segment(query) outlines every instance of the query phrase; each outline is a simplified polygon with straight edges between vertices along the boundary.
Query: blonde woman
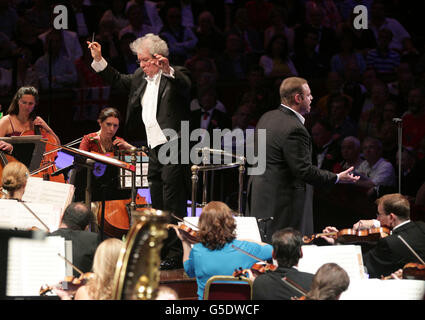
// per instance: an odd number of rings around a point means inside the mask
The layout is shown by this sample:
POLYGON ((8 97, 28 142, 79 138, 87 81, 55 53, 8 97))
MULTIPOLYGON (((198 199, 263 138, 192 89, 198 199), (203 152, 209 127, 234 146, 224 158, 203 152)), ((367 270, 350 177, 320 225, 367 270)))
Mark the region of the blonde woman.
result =
POLYGON ((23 163, 16 161, 8 163, 3 169, 2 176, 2 186, 4 194, 3 199, 14 199, 21 200, 24 193, 28 177, 29 177, 29 171, 27 167, 23 163))
POLYGON ((93 262, 93 268, 92 268, 94 275, 86 284, 78 289, 75 295, 75 300, 111 300, 112 296, 114 274, 120 252, 123 247, 123 242, 115 238, 111 238, 102 242, 98 247, 95 254, 93 262))
MULTIPOLYGON (((93 262, 93 268, 92 266, 93 275, 89 277, 89 279, 86 284, 78 288, 74 297, 75 300, 112 300, 113 281, 116 267, 120 252, 123 247, 123 243, 121 240, 114 238, 106 239, 97 247, 93 262)), ((71 300, 72 298, 73 291, 65 291, 60 284, 52 287, 53 291, 63 300, 71 300)))

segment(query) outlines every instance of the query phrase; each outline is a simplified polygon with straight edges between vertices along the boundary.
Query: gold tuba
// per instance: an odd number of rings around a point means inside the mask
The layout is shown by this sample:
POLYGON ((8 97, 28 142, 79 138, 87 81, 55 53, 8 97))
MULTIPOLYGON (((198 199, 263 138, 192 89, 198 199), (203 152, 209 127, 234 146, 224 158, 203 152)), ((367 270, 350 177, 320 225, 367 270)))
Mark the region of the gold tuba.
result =
POLYGON ((167 212, 150 208, 143 208, 132 211, 134 222, 126 237, 125 246, 122 250, 119 257, 114 277, 114 286, 112 299, 117 300, 151 300, 156 298, 158 290, 160 275, 160 252, 163 245, 163 241, 167 236, 167 226, 169 219, 169 215, 167 212))

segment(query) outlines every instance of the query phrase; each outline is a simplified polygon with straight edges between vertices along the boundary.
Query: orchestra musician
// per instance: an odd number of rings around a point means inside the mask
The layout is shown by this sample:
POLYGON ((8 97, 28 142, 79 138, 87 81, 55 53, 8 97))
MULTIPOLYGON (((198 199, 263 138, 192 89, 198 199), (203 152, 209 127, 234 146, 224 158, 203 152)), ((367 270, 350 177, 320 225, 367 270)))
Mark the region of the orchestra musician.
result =
POLYGON ((256 277, 253 284, 253 300, 289 300, 293 297, 300 297, 299 292, 294 290, 280 279, 287 277, 306 291, 310 289, 313 278, 313 274, 299 271, 297 269, 297 265, 303 254, 301 246, 303 245, 302 236, 300 232, 292 228, 286 228, 277 231, 273 234, 272 238, 273 254, 272 252, 273 259, 277 261, 278 267, 275 271, 271 271, 256 277))
POLYGON ((114 277, 116 266, 123 244, 121 240, 114 238, 106 239, 97 247, 93 262, 93 268, 92 266, 93 275, 87 282, 86 284, 78 288, 73 297, 73 292, 66 291, 56 287, 53 288, 54 292, 63 300, 70 300, 73 298, 77 300, 111 300, 113 292, 114 277))
POLYGON ((120 113, 117 109, 110 107, 101 110, 98 116, 97 122, 98 122, 100 129, 99 131, 85 135, 84 136, 80 144, 79 149, 91 152, 95 152, 103 154, 114 152, 114 149, 124 150, 128 150, 134 147, 123 139, 115 136, 120 124, 120 120, 121 118, 120 113))
POLYGON ((12 100, 7 112, 8 114, 0 119, 0 137, 20 136, 24 133, 30 131, 34 131, 37 125, 53 136, 56 141, 56 144, 60 145, 60 139, 43 119, 36 115, 36 110, 35 108, 38 102, 39 98, 38 90, 34 87, 26 86, 18 89, 12 100))
MULTIPOLYGON (((68 240, 72 241, 72 260, 74 265, 80 270, 85 273, 91 270, 95 253, 100 241, 100 236, 98 233, 87 231, 93 216, 90 210, 84 203, 78 202, 71 202, 66 208, 62 217, 59 229, 51 233, 50 236, 60 236, 68 240)), ((74 269, 74 276, 78 277, 78 271, 74 269)))
POLYGON ((14 161, 9 163, 3 168, 2 177, 2 187, 6 192, 3 198, 6 199, 14 199, 21 200, 23 196, 29 175, 29 171, 27 167, 22 163, 18 161, 14 161))
POLYGON ((240 268, 245 269, 250 269, 257 260, 252 257, 241 252, 231 246, 237 247, 262 260, 268 260, 272 258, 272 246, 262 242, 257 242, 253 240, 236 240, 236 223, 231 210, 225 203, 217 201, 211 201, 204 207, 200 216, 198 225, 199 231, 199 242, 192 246, 190 241, 181 234, 179 230, 175 227, 177 235, 182 242, 183 246, 183 263, 184 269, 189 277, 196 277, 198 289, 198 299, 202 301, 204 294, 204 290, 207 280, 211 277, 217 275, 232 275, 236 269, 240 268))
POLYGON ((310 289, 307 293, 305 297, 306 300, 339 300, 342 293, 348 289, 350 281, 350 279, 346 271, 336 263, 326 263, 319 268, 314 275, 312 284, 310 289))
MULTIPOLYGON (((387 276, 402 268, 406 264, 410 262, 419 262, 415 255, 410 251, 399 237, 400 235, 423 260, 425 259, 425 223, 422 221, 410 221, 410 204, 406 197, 399 193, 385 195, 376 200, 378 207, 377 219, 369 220, 361 220, 352 226, 356 230, 375 228, 373 227, 387 227, 392 230, 389 236, 379 239, 376 245, 367 252, 363 254, 363 261, 370 278, 379 278, 382 276, 387 276)), ((330 226, 324 229, 324 233, 339 231, 334 227, 330 226)), ((331 244, 335 243, 335 238, 328 236, 321 236, 331 244)))

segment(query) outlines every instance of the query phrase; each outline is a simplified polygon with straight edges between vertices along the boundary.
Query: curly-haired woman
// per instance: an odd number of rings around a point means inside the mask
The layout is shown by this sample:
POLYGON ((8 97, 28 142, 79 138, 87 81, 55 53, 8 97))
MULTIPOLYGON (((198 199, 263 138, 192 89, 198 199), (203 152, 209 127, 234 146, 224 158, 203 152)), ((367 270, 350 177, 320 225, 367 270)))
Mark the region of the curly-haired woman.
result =
POLYGON ((272 258, 272 246, 268 244, 251 240, 236 240, 236 223, 231 210, 226 204, 216 201, 212 201, 205 206, 200 216, 198 225, 199 231, 199 242, 192 247, 190 242, 184 238, 184 236, 178 233, 183 245, 183 263, 185 272, 191 277, 196 277, 198 288, 198 296, 199 300, 203 299, 205 284, 210 277, 217 275, 232 275, 235 270, 240 268, 249 269, 258 261, 234 248, 237 247, 263 260, 268 260, 272 258))

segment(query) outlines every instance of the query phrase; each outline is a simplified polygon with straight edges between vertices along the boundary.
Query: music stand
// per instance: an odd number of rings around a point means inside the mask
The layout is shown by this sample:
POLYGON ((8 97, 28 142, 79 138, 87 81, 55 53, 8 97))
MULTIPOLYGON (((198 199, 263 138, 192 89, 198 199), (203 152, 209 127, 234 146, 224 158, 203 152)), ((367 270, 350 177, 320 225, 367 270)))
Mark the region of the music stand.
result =
POLYGON ((101 240, 103 240, 104 234, 104 212, 106 199, 111 200, 118 200, 130 198, 131 190, 120 190, 118 182, 118 169, 120 168, 134 172, 136 167, 125 162, 96 153, 86 151, 70 147, 62 146, 63 150, 74 155, 74 162, 72 166, 76 169, 74 185, 75 186, 74 201, 85 201, 89 208, 91 208, 91 201, 102 201, 102 206, 100 230, 101 240), (105 165, 104 173, 97 178, 93 173, 93 169, 96 165, 96 162, 105 165), (83 197, 82 190, 86 191, 83 197), (87 170, 82 170, 84 168, 87 170))
POLYGON ((21 238, 44 239, 46 234, 47 233, 40 231, 24 231, 18 230, 0 229, 0 300, 7 298, 6 292, 7 286, 7 274, 8 256, 9 248, 8 250, 9 242, 9 238, 21 238))
POLYGON ((1 137, 0 140, 12 144, 14 149, 12 154, 14 158, 21 162, 27 166, 30 172, 34 171, 39 169, 42 158, 45 151, 45 141, 43 141, 41 135, 29 135, 25 136, 1 137))

